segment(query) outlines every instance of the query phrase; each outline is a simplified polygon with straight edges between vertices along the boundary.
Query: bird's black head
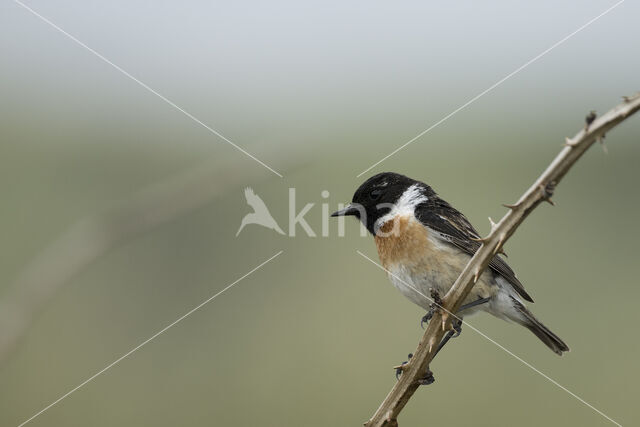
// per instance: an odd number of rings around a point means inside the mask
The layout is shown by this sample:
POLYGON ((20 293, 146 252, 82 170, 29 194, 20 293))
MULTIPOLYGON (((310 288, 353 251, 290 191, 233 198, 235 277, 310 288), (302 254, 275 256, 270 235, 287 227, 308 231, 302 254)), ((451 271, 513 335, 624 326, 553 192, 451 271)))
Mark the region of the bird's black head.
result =
POLYGON ((408 203, 406 207, 418 200, 426 200, 426 194, 432 190, 427 185, 400 174, 389 172, 385 172, 373 176, 364 182, 355 192, 351 204, 345 208, 332 214, 332 216, 355 216, 360 219, 370 233, 375 234, 376 222, 396 208, 401 208, 401 203, 405 198, 408 203), (412 198, 409 193, 415 193, 412 198))

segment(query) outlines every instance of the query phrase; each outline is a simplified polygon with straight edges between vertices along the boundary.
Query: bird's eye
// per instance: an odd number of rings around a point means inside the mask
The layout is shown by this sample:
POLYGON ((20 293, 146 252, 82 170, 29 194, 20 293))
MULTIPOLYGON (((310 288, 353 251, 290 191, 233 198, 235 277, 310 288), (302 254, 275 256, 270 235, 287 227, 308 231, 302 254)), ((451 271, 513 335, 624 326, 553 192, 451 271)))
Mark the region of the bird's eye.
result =
POLYGON ((369 196, 371 200, 378 200, 382 194, 382 190, 378 189, 375 189, 371 191, 369 196))

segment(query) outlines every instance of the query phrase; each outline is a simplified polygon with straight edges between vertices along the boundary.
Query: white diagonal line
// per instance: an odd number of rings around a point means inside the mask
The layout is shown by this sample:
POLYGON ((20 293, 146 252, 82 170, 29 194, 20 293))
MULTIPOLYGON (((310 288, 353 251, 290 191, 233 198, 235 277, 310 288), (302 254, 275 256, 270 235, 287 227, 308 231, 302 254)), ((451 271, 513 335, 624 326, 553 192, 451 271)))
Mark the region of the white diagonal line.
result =
POLYGON ((247 273, 230 284, 223 289, 189 311, 165 327, 160 330, 132 349, 120 357, 73 388, 20 424, 18 427, 22 427, 64 399, 93 380, 118 363, 154 339, 168 330, 223 293, 271 261, 284 252, 282 250, 277 253, 251 270, 247 273))
POLYGON ((64 35, 96 56, 126 76, 182 113, 195 122, 200 125, 232 146, 278 176, 282 178, 281 174, 229 139, 197 118, 181 107, 143 82, 138 79, 122 68, 60 27, 47 18, 43 16, 19 0, 14 0, 14 2, 28 11, 64 35))
POLYGON ((457 108, 405 143, 357 175, 358 178, 418 139, 456 114, 518 73, 548 53, 568 40, 575 35, 580 32, 599 19, 610 12, 626 0, 620 0, 612 6, 607 9, 581 26, 577 29, 554 44, 507 75, 457 108))
POLYGON ((419 294, 438 306, 438 307, 457 319, 483 337, 494 344, 501 349, 558 387, 611 422, 619 427, 622 427, 622 425, 592 405, 576 394, 547 375, 500 344, 490 337, 485 334, 469 323, 433 301, 433 299, 425 295, 411 284, 405 281, 360 251, 356 250, 357 253, 401 282, 419 294))

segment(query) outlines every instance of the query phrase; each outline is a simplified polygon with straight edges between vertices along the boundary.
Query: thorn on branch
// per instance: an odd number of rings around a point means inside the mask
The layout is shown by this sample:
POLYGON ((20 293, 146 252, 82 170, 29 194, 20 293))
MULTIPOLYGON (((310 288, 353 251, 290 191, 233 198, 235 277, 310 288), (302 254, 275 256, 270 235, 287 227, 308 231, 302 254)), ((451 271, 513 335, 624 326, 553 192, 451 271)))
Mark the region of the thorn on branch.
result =
POLYGON ((556 185, 556 181, 550 181, 550 182, 545 185, 547 186, 540 185, 539 187, 542 195, 542 199, 547 202, 553 206, 555 206, 555 204, 551 199, 552 196, 555 190, 556 185))
POLYGON ((491 217, 488 217, 489 222, 490 222, 492 232, 496 227, 498 225, 493 221, 491 217))
POLYGON ((604 141, 606 134, 603 134, 603 135, 598 138, 600 139, 598 139, 604 153, 607 154, 608 154, 608 149, 604 141))
POLYGON ((480 270, 478 269, 476 269, 474 276, 474 280, 473 278, 474 284, 478 282, 480 275, 480 270))
POLYGON ((569 137, 565 137, 565 141, 564 146, 573 147, 575 147, 577 144, 577 142, 572 141, 569 137))
POLYGON ((493 255, 500 253, 504 254, 506 257, 506 255, 503 250, 503 246, 505 239, 506 241, 506 236, 503 232, 503 234, 501 234, 498 242, 496 246, 493 251, 493 255))
POLYGON ((482 243, 483 244, 487 242, 487 239, 485 238, 468 238, 473 241, 482 243))
POLYGON ((512 210, 516 209, 518 206, 518 204, 503 204, 501 205, 512 210))
POLYGON ((443 331, 447 331, 447 323, 449 320, 449 313, 445 311, 442 314, 442 329, 443 331))

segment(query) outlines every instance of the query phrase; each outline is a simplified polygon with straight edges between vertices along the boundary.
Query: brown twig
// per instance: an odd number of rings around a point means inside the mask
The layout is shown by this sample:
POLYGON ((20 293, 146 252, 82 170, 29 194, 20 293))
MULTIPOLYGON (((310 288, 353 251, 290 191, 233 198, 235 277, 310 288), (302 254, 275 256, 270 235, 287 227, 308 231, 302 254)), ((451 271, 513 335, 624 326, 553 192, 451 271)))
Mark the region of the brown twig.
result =
POLYGON ((633 96, 623 98, 623 102, 597 119, 593 112, 587 116, 585 126, 571 139, 567 138, 564 147, 543 173, 515 204, 506 206, 510 210, 497 224, 493 225, 490 234, 482 240, 481 246, 466 266, 449 291, 443 299, 443 308, 435 312, 409 363, 404 365, 402 375, 370 420, 364 425, 368 427, 387 426, 398 426, 397 417, 419 386, 419 379, 425 376, 439 343, 450 326, 450 313, 456 313, 465 298, 484 269, 507 240, 536 206, 545 201, 552 204, 551 199, 556 186, 572 166, 593 143, 599 140, 610 130, 640 109, 640 93, 633 96))

